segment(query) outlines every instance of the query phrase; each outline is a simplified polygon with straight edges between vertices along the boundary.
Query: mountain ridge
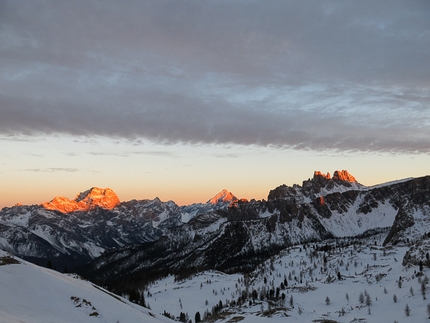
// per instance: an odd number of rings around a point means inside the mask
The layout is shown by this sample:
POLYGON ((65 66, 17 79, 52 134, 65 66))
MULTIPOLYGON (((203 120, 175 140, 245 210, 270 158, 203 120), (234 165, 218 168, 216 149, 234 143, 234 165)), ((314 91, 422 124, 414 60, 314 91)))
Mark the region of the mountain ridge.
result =
MULTIPOLYGON (((58 196, 54 197, 51 201, 40 204, 46 209, 59 211, 62 213, 69 213, 77 211, 87 211, 99 207, 111 210, 121 203, 117 194, 110 188, 105 188, 93 187, 77 194, 75 198, 71 201, 68 197, 58 196)), ((351 184, 358 184, 353 188, 363 188, 364 186, 358 183, 355 178, 346 170, 335 170, 332 178, 329 172, 325 175, 319 171, 315 171, 313 178, 303 182, 303 186, 327 187, 331 190, 334 186, 333 182, 342 186, 351 187, 351 184)), ((231 192, 224 188, 205 203, 207 205, 213 205, 234 204, 240 200, 231 192)), ((202 205, 202 203, 193 203, 193 204, 183 206, 186 207, 193 205, 202 205)), ((14 206, 23 206, 18 203, 14 206)), ((248 201, 242 198, 241 201, 248 201)), ((293 187, 298 186, 295 183, 293 187)), ((285 184, 280 186, 286 186, 285 184)))
POLYGON ((109 196, 110 192, 94 191, 92 195, 85 191, 77 195, 78 203, 88 202, 84 210, 75 210, 66 215, 58 210, 47 209, 42 205, 6 207, 0 211, 0 247, 20 257, 44 264, 51 260, 58 268, 78 266, 93 260, 112 250, 118 250, 132 246, 153 244, 165 253, 164 263, 188 266, 192 259, 204 266, 216 265, 226 269, 229 265, 229 259, 236 259, 230 263, 238 268, 244 264, 245 254, 254 254, 264 258, 273 250, 308 241, 321 241, 329 237, 352 236, 392 229, 386 243, 407 241, 406 232, 411 237, 417 236, 416 226, 427 226, 427 216, 430 212, 430 186, 427 182, 429 177, 395 181, 388 185, 382 184, 371 187, 361 185, 344 171, 332 177, 315 172, 313 178, 303 181, 303 186, 297 185, 290 186, 282 185, 270 191, 268 200, 237 200, 231 192, 223 190, 205 203, 197 203, 186 206, 179 206, 173 201, 163 202, 157 198, 153 200, 133 200, 119 203, 110 210, 94 204, 95 197, 109 196), (236 247, 229 252, 224 250, 233 240, 236 247), (218 204, 209 203, 215 198, 218 204), (212 263, 211 258, 221 257, 212 263), (414 202, 408 206, 409 200, 414 202))

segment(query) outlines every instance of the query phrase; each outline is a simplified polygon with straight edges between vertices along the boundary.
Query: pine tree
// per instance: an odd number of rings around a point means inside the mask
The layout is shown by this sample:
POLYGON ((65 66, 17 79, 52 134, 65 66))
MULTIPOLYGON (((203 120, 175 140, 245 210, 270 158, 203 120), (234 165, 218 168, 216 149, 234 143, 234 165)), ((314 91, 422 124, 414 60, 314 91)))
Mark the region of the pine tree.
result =
POLYGON ((393 296, 393 299, 394 303, 397 303, 397 297, 395 293, 393 296))
POLYGON ((325 301, 326 305, 329 305, 330 303, 330 299, 327 295, 325 301))
POLYGON ((364 304, 365 299, 364 296, 363 292, 360 292, 359 296, 359 300, 360 304, 364 304))
POLYGON ((197 323, 201 321, 201 317, 199 312, 196 312, 195 317, 195 323, 197 323))
POLYGON ((367 292, 366 294, 366 298, 365 300, 366 306, 370 307, 372 305, 372 301, 370 296, 367 292))
POLYGON ((406 316, 410 316, 410 312, 411 312, 409 307, 407 303, 405 309, 405 314, 406 316))

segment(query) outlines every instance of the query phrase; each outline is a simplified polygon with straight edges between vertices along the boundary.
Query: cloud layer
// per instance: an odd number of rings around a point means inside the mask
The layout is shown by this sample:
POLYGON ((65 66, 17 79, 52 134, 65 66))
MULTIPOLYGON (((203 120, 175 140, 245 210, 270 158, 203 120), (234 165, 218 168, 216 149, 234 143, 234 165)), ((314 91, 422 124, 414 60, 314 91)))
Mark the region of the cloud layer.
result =
POLYGON ((0 1, 0 133, 5 135, 20 134, 63 134, 118 137, 134 140, 143 138, 167 144, 180 142, 185 143, 257 145, 306 149, 353 151, 382 151, 416 153, 430 153, 430 3, 426 1, 269 1, 184 1, 106 1, 94 2, 82 1, 64 2, 0 1))

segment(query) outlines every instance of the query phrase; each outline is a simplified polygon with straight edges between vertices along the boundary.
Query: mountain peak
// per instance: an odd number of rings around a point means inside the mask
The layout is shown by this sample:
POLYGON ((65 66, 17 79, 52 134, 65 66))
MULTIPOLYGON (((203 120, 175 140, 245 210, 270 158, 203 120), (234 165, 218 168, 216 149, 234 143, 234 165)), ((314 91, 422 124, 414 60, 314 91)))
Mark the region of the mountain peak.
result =
POLYGON ((223 189, 223 190, 210 199, 207 203, 214 205, 220 203, 230 203, 233 201, 239 200, 238 199, 238 198, 232 194, 232 193, 225 189, 223 189))
POLYGON ((336 182, 340 182, 357 183, 355 177, 350 174, 347 170, 337 170, 333 173, 333 177, 331 177, 329 172, 326 174, 321 173, 323 172, 317 171, 314 172, 313 181, 316 183, 322 184, 326 184, 328 181, 332 180, 336 182))
POLYGON ((333 175, 333 180, 343 181, 352 183, 357 182, 354 176, 353 176, 346 170, 341 170, 343 171, 336 170, 333 175))
POLYGON ((87 190, 76 195, 75 199, 71 200, 65 197, 56 197, 49 202, 43 203, 42 206, 46 209, 51 210, 55 210, 59 211, 63 213, 68 213, 76 211, 87 211, 94 208, 99 207, 106 209, 112 209, 120 203, 119 198, 113 190, 109 188, 104 188, 92 187, 91 189, 87 190))

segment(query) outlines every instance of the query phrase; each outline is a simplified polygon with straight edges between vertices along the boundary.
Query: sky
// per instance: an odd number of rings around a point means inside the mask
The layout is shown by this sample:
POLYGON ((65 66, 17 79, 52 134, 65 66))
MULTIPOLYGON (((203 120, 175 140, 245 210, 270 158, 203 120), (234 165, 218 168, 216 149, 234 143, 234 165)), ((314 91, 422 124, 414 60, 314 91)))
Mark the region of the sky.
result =
POLYGON ((325 172, 346 169, 362 184, 371 185, 404 178, 430 175, 430 2, 426 0, 393 0, 225 1, 221 0, 141 1, 40 1, 0 0, 0 208, 18 203, 39 204, 60 195, 73 199, 76 194, 95 186, 112 188, 122 200, 159 198, 164 201, 173 200, 180 205, 207 201, 224 187, 240 198, 267 199, 268 192, 281 184, 294 185, 312 177, 315 170, 325 172))

